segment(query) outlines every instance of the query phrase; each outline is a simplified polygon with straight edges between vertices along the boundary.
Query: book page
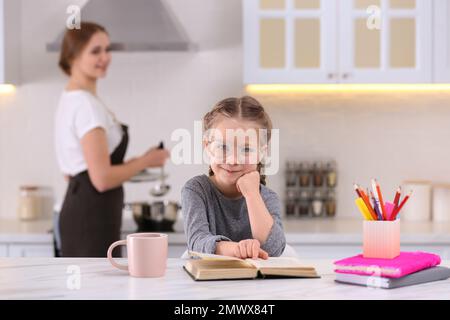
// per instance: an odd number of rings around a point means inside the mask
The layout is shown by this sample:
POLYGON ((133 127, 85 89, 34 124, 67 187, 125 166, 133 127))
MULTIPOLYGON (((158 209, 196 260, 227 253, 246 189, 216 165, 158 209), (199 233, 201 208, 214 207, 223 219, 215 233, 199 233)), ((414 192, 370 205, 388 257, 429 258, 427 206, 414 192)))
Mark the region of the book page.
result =
POLYGON ((299 259, 291 257, 270 257, 266 260, 258 258, 259 259, 242 259, 235 257, 204 253, 192 251, 189 251, 189 255, 191 258, 198 259, 213 261, 240 261, 254 266, 259 269, 260 268, 309 268, 314 269, 309 266, 304 266, 299 259))
POLYGON ((233 257, 221 255, 211 254, 193 251, 188 251, 188 253, 190 257, 196 259, 194 258, 205 260, 220 260, 231 261, 235 260, 244 262, 244 260, 236 257, 233 257))
POLYGON ((262 259, 247 259, 245 260, 252 264, 259 269, 260 268, 311 268, 313 267, 306 266, 301 263, 298 259, 290 257, 270 257, 266 260, 262 259))

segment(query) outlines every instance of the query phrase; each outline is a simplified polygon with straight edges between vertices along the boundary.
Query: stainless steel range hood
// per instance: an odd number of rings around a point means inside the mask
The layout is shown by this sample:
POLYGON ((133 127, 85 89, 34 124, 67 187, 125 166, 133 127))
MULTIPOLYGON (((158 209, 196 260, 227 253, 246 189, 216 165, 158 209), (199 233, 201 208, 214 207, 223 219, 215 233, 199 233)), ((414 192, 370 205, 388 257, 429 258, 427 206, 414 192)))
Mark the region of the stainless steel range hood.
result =
MULTIPOLYGON (((196 46, 190 42, 188 37, 174 15, 166 4, 161 0, 90 0, 81 9, 81 20, 95 22, 104 26, 110 35, 112 50, 117 51, 187 51, 196 49, 196 46)), ((62 31, 54 42, 47 44, 47 51, 59 51, 63 37, 64 31, 62 31)))

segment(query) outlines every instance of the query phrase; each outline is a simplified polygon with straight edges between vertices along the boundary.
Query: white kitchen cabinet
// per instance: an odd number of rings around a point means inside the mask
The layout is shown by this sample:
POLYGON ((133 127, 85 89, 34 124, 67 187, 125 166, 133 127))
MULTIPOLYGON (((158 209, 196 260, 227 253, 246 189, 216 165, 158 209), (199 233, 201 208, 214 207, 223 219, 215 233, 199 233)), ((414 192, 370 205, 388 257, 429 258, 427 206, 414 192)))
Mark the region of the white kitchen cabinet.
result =
POLYGON ((244 83, 333 83, 337 82, 336 48, 337 30, 336 26, 337 12, 336 1, 306 0, 244 0, 243 4, 244 16, 244 83))
POLYGON ((8 255, 8 250, 7 245, 4 245, 0 244, 0 257, 7 257, 8 255))
POLYGON ((19 80, 20 38, 20 1, 14 0, 0 0, 0 85, 7 84, 18 84, 19 80))
POLYGON ((450 83, 450 1, 446 0, 434 0, 434 30, 436 30, 434 33, 434 63, 433 67, 434 71, 434 82, 439 83, 450 83))
POLYGON ((432 79, 432 1, 428 0, 340 0, 339 39, 339 51, 340 83, 430 83, 432 79))
POLYGON ((322 0, 247 0, 243 2, 244 16, 244 84, 341 83, 431 83, 433 79, 433 30, 432 16, 433 12, 433 0, 338 0, 334 1, 322 0))
POLYGON ((54 250, 53 245, 49 244, 11 244, 8 247, 8 256, 11 257, 54 257, 54 250))

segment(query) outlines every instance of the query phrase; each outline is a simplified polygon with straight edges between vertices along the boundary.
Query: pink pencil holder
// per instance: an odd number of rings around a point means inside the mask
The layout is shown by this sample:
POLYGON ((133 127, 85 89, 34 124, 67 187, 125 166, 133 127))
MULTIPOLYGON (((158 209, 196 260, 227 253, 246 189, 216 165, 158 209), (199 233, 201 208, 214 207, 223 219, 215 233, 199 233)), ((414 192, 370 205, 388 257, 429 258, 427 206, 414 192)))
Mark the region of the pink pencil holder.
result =
POLYGON ((397 220, 391 221, 369 221, 367 220, 363 221, 363 256, 366 258, 373 258, 392 259, 396 257, 400 254, 400 220, 397 220))

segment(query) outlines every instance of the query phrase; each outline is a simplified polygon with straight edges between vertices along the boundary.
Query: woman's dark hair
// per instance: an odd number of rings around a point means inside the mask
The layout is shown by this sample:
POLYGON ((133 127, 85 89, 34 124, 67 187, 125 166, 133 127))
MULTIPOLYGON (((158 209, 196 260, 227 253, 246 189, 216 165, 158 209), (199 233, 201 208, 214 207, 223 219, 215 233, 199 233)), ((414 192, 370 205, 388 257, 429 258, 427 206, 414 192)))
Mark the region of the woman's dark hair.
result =
MULTIPOLYGON (((240 98, 233 97, 225 99, 217 103, 212 110, 205 115, 203 119, 203 126, 205 131, 211 129, 214 125, 216 119, 220 115, 230 118, 237 118, 249 121, 254 121, 259 125, 261 129, 267 129, 267 142, 269 142, 271 137, 272 123, 270 118, 260 103, 252 97, 248 96, 244 96, 240 98)), ((261 174, 262 164, 261 162, 257 164, 257 169, 260 174, 260 183, 266 186, 266 176, 261 174)), ((209 171, 210 176, 214 175, 214 174, 210 166, 209 171)))
POLYGON ((71 75, 71 66, 73 61, 82 51, 86 46, 90 40, 93 35, 98 32, 103 32, 107 34, 106 29, 102 26, 98 24, 90 22, 81 22, 80 29, 67 29, 64 36, 62 43, 59 61, 58 65, 66 75, 71 75))

